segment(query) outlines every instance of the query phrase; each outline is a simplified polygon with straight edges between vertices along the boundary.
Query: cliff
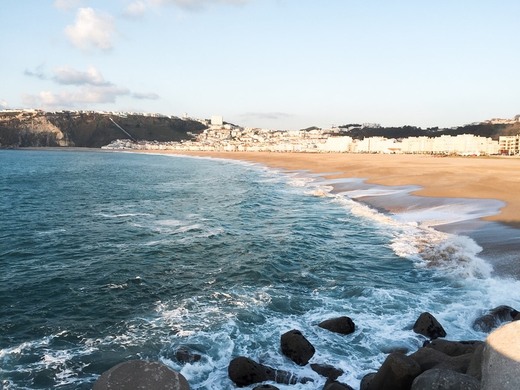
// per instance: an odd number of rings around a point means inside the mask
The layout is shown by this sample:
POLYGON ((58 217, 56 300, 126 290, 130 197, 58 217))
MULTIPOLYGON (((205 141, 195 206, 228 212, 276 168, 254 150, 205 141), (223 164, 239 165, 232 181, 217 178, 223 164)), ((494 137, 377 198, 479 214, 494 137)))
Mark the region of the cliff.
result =
POLYGON ((57 112, 48 112, 36 110, 0 111, 0 147, 32 147, 61 146, 90 147, 97 148, 108 144, 116 139, 129 138, 125 133, 112 122, 111 118, 136 140, 158 141, 162 142, 187 140, 200 133, 207 128, 202 122, 191 120, 185 120, 175 117, 139 115, 141 114, 115 115, 104 113, 67 111, 57 112))

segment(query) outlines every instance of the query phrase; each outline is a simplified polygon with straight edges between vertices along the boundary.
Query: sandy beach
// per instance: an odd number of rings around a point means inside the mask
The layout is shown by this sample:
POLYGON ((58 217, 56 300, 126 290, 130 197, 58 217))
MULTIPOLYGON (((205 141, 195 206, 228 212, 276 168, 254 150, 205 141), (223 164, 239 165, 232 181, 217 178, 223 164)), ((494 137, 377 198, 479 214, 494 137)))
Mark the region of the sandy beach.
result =
POLYGON ((413 193, 419 196, 453 198, 493 199, 503 201, 505 205, 498 214, 486 217, 486 220, 500 222, 517 227, 520 226, 520 167, 520 158, 449 157, 437 157, 421 155, 342 154, 336 153, 325 154, 295 153, 239 152, 173 152, 161 151, 161 154, 168 153, 232 159, 261 163, 271 167, 293 170, 304 170, 317 174, 324 174, 324 178, 361 178, 370 183, 392 186, 417 185, 422 188, 413 193))

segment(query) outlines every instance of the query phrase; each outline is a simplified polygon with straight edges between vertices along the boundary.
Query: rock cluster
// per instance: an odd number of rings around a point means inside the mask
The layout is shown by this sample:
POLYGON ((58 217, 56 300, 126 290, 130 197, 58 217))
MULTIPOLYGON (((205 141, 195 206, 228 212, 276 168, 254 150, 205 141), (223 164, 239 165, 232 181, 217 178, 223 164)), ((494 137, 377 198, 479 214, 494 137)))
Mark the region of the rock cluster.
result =
MULTIPOLYGON (((360 390, 481 390, 481 383, 488 390, 494 387, 484 384, 490 382, 491 375, 487 374, 486 361, 498 361, 497 365, 508 368, 507 376, 496 383, 516 383, 516 379, 520 373, 520 366, 513 364, 514 369, 510 369, 511 362, 481 341, 451 341, 443 339, 447 332, 432 314, 425 312, 420 315, 413 326, 413 331, 428 338, 423 347, 408 355, 403 352, 390 352, 378 371, 365 376, 361 381, 360 390)), ((189 390, 188 382, 182 375, 157 362, 129 361, 116 366, 103 374, 94 385, 94 390, 142 388, 189 390)), ((293 373, 268 366, 244 356, 240 356, 231 360, 228 367, 228 377, 239 387, 259 384, 252 390, 277 390, 277 386, 261 383, 266 381, 288 385, 312 382, 312 378, 300 377, 293 373)), ((315 348, 299 330, 292 329, 280 336, 280 349, 283 355, 299 366, 306 366, 316 353, 315 348)), ((509 306, 499 306, 478 317, 472 325, 475 329, 487 332, 505 322, 520 320, 520 313, 509 306)), ((310 363, 311 370, 328 379, 322 390, 352 390, 352 386, 336 381, 345 372, 330 365, 315 363, 310 363)), ((344 335, 355 332, 355 323, 348 317, 344 316, 325 320, 317 325, 321 328, 344 335)), ((180 347, 175 353, 175 358, 181 363, 195 363, 203 357, 186 347, 180 347)), ((514 329, 508 333, 517 332, 520 327, 515 323, 514 329)), ((517 387, 506 387, 512 389, 517 387)))
MULTIPOLYGON (((408 355, 398 352, 390 353, 377 372, 366 375, 361 382, 360 390, 477 390, 481 388, 483 354, 485 343, 481 341, 449 341, 440 338, 446 336, 445 330, 433 315, 429 313, 422 313, 413 326, 414 332, 425 336, 431 340, 425 342, 424 346, 415 352, 408 355)), ((489 311, 475 320, 473 327, 478 330, 489 331, 505 322, 518 319, 518 312, 507 306, 500 306, 489 311)))
MULTIPOLYGON (((233 359, 229 365, 228 372, 230 379, 239 387, 246 386, 265 381, 272 381, 277 383, 286 384, 307 383, 313 380, 305 377, 300 378, 296 375, 286 371, 278 370, 254 361, 246 357, 241 356, 233 359)), ((282 354, 299 366, 306 366, 314 355, 316 351, 314 347, 300 331, 295 328, 281 335, 280 340, 280 347, 282 354)), ((327 378, 324 390, 353 390, 350 386, 337 381, 337 378, 343 374, 343 371, 328 365, 313 363, 310 366, 315 372, 327 378)), ((322 321, 318 326, 340 334, 348 334, 353 332, 355 328, 354 322, 347 316, 322 321)), ((254 389, 271 389, 276 387, 264 387, 258 386, 254 389)))

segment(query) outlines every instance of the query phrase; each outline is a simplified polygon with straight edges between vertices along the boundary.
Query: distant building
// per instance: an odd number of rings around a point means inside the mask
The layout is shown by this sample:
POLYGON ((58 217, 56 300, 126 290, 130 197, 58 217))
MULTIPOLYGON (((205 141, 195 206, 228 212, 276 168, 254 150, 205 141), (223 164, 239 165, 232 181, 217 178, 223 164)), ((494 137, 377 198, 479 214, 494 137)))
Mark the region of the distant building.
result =
POLYGON ((224 117, 216 115, 218 116, 212 116, 211 119, 211 125, 214 126, 222 126, 223 124, 223 118, 224 117))
POLYGON ((520 154, 520 134, 515 136, 499 136, 499 149, 501 154, 510 155, 516 155, 520 154))

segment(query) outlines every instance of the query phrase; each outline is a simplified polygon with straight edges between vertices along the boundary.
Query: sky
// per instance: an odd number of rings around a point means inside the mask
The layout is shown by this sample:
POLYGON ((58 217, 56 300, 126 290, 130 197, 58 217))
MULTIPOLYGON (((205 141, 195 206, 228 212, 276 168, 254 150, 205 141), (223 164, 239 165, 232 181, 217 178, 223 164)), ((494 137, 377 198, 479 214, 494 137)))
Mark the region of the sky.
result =
POLYGON ((511 118, 520 113, 520 0, 117 0, 2 0, 0 11, 0 108, 35 108, 47 110, 92 110, 146 112, 201 118, 222 115, 225 121, 242 126, 276 129, 298 129, 314 126, 325 128, 352 123, 378 123, 384 126, 452 127, 493 118, 511 118))

